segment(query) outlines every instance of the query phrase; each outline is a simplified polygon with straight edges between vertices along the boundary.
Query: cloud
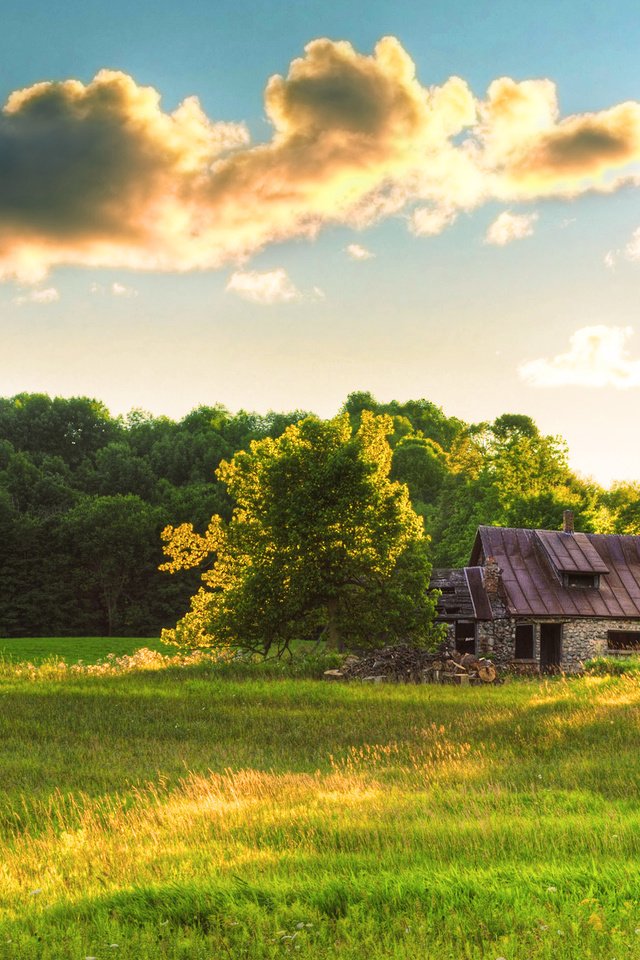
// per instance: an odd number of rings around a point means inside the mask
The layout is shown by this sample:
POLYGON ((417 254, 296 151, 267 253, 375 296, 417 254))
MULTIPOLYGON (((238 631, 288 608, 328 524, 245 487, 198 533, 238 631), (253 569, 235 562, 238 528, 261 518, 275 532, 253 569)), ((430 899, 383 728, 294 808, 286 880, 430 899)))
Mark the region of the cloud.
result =
POLYGON ((624 252, 626 258, 632 261, 636 261, 640 260, 640 228, 637 228, 633 233, 631 238, 625 247, 624 252))
POLYGON ((348 255, 353 260, 362 261, 376 257, 374 253, 359 244, 353 243, 348 245, 345 249, 348 255))
POLYGON ((138 296, 138 291, 117 281, 115 281, 106 286, 96 282, 92 283, 90 287, 90 293, 103 296, 109 294, 114 297, 129 298, 133 298, 138 296))
POLYGON ((605 254, 603 259, 605 266, 609 269, 615 269, 616 257, 617 255, 612 249, 605 254))
POLYGON ((485 243, 502 246, 531 235, 534 231, 534 224, 538 218, 538 213, 524 214, 513 214, 509 211, 503 211, 488 228, 485 238, 485 243))
POLYGON ((570 337, 570 350, 551 359, 539 359, 525 363, 519 369, 520 376, 534 386, 551 387, 571 385, 591 387, 612 386, 621 389, 640 386, 640 359, 629 358, 626 344, 633 332, 631 327, 609 327, 605 325, 594 325, 579 329, 570 337))
POLYGON ((266 272, 248 271, 237 271, 232 274, 226 286, 226 290, 235 293, 243 299, 255 303, 264 304, 287 303, 300 300, 303 296, 290 279, 284 269, 280 268, 266 272))
POLYGON ((610 192, 627 183, 637 183, 630 166, 640 160, 640 104, 630 100, 603 111, 560 118, 555 84, 550 80, 495 79, 484 98, 475 96, 462 78, 452 77, 439 86, 422 86, 412 61, 396 38, 386 36, 369 56, 358 53, 347 41, 313 40, 285 74, 271 77, 265 87, 265 112, 272 131, 266 143, 251 144, 245 124, 215 121, 206 116, 195 96, 187 99, 173 112, 163 112, 159 93, 123 73, 103 69, 88 85, 75 80, 39 83, 11 94, 0 115, 0 277, 36 282, 58 264, 152 270, 216 269, 228 263, 239 265, 268 244, 294 238, 311 238, 330 223, 359 228, 408 209, 410 230, 419 235, 433 235, 452 223, 458 211, 473 209, 490 200, 516 202, 551 196, 572 197, 588 191, 610 192))
POLYGON ((454 222, 457 216, 457 211, 452 206, 436 206, 432 207, 420 207, 414 210, 410 218, 409 225, 411 232, 418 236, 434 236, 440 234, 450 225, 454 222))
POLYGON ((516 82, 509 78, 501 78, 490 85, 487 98, 479 107, 480 122, 478 132, 483 149, 484 164, 491 172, 496 195, 517 199, 546 196, 574 196, 589 190, 615 190, 626 178, 620 178, 620 171, 640 159, 640 103, 626 102, 603 111, 571 116, 560 120, 555 83, 547 79, 516 82))
POLYGON ((110 289, 113 296, 129 298, 135 297, 138 295, 138 291, 134 289, 118 282, 112 282, 110 289))
POLYGON ((34 290, 26 294, 17 296, 12 301, 15 305, 20 306, 28 303, 43 304, 49 304, 58 301, 60 297, 59 291, 53 287, 40 290, 34 290))

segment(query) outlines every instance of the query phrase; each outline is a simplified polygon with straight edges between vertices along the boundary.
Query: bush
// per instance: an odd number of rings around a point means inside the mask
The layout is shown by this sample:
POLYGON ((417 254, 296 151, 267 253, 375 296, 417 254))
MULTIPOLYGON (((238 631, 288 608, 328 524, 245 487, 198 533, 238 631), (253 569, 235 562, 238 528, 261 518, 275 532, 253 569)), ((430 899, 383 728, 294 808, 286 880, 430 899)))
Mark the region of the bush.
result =
POLYGON ((640 675, 640 657, 635 656, 631 657, 611 657, 601 656, 590 659, 584 663, 584 671, 587 675, 602 676, 617 676, 627 674, 640 675))

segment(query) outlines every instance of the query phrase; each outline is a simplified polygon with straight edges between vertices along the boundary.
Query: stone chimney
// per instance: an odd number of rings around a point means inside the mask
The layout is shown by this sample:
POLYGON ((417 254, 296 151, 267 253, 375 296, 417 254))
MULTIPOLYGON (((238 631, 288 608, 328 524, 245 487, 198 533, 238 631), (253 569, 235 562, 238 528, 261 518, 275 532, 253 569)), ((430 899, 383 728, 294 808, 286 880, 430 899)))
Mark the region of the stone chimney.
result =
POLYGON ((490 599, 498 597, 499 590, 501 569, 494 557, 488 557, 485 559, 483 572, 484 576, 484 587, 487 595, 490 599))
POLYGON ((575 532, 574 519, 574 514, 572 510, 563 510, 563 533, 573 534, 575 532))

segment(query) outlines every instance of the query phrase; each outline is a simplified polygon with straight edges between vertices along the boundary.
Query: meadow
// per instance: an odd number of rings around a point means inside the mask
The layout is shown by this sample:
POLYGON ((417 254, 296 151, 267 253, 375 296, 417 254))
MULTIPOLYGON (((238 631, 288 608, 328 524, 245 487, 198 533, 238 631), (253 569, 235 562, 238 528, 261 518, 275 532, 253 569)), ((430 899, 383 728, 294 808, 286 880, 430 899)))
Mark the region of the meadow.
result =
POLYGON ((201 663, 101 673, 72 672, 63 661, 50 659, 27 670, 17 658, 0 663, 0 958, 40 960, 95 957, 259 960, 279 957, 459 960, 626 960, 640 956, 639 676, 513 681, 485 688, 336 684, 319 681, 320 661, 301 665, 201 663))
POLYGON ((91 665, 103 659, 110 652, 117 656, 130 655, 142 647, 166 653, 168 648, 159 638, 99 637, 40 637, 0 638, 0 660, 19 662, 29 661, 35 664, 54 658, 70 664, 80 661, 91 665))

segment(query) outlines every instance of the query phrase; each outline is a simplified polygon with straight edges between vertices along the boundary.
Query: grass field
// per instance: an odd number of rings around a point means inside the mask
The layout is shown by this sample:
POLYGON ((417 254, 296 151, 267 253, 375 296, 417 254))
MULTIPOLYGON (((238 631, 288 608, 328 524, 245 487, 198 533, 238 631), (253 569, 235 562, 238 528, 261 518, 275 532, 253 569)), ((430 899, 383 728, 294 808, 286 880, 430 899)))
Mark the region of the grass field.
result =
POLYGON ((0 957, 40 960, 95 957, 160 958, 389 958, 443 960, 625 960, 640 957, 640 736, 640 680, 633 676, 514 682, 487 688, 332 685, 309 678, 287 679, 277 665, 208 665, 100 676, 46 671, 25 674, 5 663, 0 682, 0 829, 0 957))
POLYGON ((157 638, 89 637, 72 637, 54 638, 45 638, 20 638, 0 639, 0 658, 16 661, 27 661, 38 663, 53 657, 72 663, 80 661, 90 664, 104 658, 109 652, 119 656, 131 654, 142 646, 166 653, 171 649, 157 638))

